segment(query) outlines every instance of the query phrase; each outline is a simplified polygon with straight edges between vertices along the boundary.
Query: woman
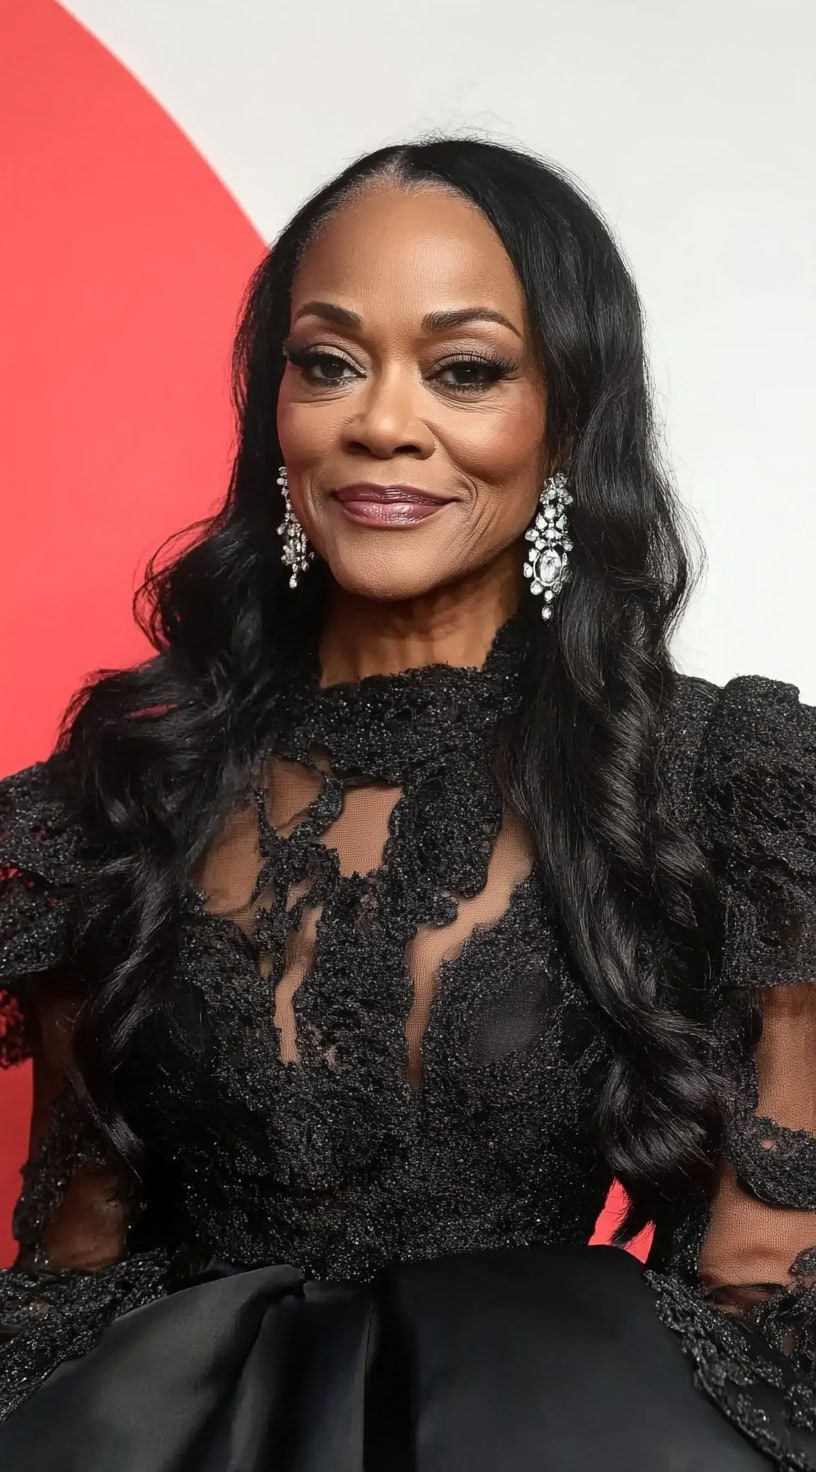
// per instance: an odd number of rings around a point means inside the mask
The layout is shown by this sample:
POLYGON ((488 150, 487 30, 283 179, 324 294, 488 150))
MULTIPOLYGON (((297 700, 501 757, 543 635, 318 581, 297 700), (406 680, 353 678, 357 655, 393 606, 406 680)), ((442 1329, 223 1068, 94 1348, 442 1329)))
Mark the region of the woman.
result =
POLYGON ((388 147, 356 162, 297 213, 252 281, 235 355, 240 442, 227 502, 196 544, 147 582, 154 656, 138 669, 103 676, 74 700, 53 757, 3 782, 5 1045, 11 1060, 33 1051, 36 1075, 33 1145, 15 1218, 20 1260, 3 1275, 3 1466, 38 1469, 373 1469, 816 1468, 816 1085, 816 714, 790 685, 751 675, 720 686, 675 672, 666 644, 691 582, 678 509, 656 454, 637 294, 606 227, 570 181, 527 154, 473 140, 388 147), (655 1223, 649 1267, 616 1248, 585 1247, 613 1178, 631 1200, 618 1245, 655 1223))

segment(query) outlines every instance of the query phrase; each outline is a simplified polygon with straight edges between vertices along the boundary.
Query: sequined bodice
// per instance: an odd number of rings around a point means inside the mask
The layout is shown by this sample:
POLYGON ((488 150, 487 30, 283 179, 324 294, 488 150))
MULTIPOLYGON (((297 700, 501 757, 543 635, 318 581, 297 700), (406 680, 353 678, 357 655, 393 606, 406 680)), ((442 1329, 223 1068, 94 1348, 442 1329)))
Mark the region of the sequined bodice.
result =
POLYGON ((202 1246, 243 1261, 285 1259, 319 1276, 365 1277, 386 1261, 503 1242, 587 1240, 609 1181, 596 1154, 590 1095, 604 1049, 560 948, 525 829, 501 802, 491 763, 493 738, 519 700, 519 654, 511 629, 501 635, 482 670, 438 666, 321 690, 314 666, 302 661, 284 684, 273 737, 245 802, 232 812, 195 875, 184 920, 183 968, 205 1004, 198 1045, 147 1104, 174 1160, 186 1220, 195 1224, 202 1246))

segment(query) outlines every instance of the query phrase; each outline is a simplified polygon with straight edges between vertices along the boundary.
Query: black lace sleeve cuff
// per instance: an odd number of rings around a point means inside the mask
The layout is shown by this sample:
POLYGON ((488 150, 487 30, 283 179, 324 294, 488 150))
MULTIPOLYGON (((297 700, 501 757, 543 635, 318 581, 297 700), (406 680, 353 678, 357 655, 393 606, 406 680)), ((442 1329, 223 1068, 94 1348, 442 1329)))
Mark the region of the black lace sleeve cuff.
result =
POLYGON ((738 1316, 711 1305, 676 1276, 647 1270, 659 1318, 678 1338, 693 1367, 695 1382, 775 1467, 790 1472, 811 1472, 816 1466, 816 1382, 811 1355, 814 1308, 814 1288, 781 1293, 760 1312, 738 1316), (801 1352, 791 1358, 786 1341, 792 1320, 796 1321, 801 1352), (806 1322, 811 1332, 801 1332, 806 1322))
POLYGON ((105 1268, 89 1271, 30 1272, 14 1268, 0 1271, 0 1420, 7 1418, 63 1361, 83 1355, 93 1348, 102 1331, 117 1317, 162 1295, 168 1287, 168 1261, 166 1253, 158 1251, 128 1258, 105 1268))

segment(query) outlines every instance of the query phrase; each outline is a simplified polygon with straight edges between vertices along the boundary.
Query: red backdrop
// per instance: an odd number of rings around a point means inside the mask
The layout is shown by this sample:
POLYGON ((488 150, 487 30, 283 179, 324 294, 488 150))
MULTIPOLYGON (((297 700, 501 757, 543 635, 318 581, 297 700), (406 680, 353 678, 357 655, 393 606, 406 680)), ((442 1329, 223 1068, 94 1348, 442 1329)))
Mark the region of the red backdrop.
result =
MULTIPOLYGON (((0 666, 3 712, 0 771, 8 773, 49 755, 65 702, 90 671, 132 663, 147 651, 131 617, 131 599, 149 553, 170 533, 210 512, 224 490, 232 432, 228 401, 228 353, 241 291, 264 246, 230 193, 178 127, 127 70, 53 0, 0 0, 0 48, 6 60, 0 106, 7 219, 0 240, 0 278, 6 284, 0 374, 2 482, 6 489, 0 569, 5 605, 0 666)), ((27 1069, 0 1074, 0 1262, 11 1261, 10 1213, 26 1148, 30 1085, 27 1069)), ((620 1203, 599 1221, 598 1237, 605 1240, 620 1203)))

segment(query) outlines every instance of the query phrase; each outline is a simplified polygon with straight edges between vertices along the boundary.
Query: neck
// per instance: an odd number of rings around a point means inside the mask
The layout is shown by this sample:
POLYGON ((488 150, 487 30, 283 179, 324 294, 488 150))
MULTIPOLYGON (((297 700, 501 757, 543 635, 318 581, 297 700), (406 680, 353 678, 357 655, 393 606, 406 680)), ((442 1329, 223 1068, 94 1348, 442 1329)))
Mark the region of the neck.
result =
POLYGON ((388 675, 433 664, 482 667, 499 630, 517 610, 521 591, 516 558, 476 572, 454 585, 405 601, 377 602, 351 594, 334 583, 330 593, 320 643, 321 686, 355 681, 377 674, 388 675))

